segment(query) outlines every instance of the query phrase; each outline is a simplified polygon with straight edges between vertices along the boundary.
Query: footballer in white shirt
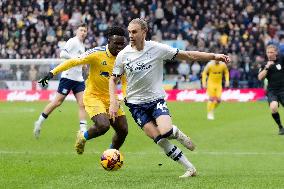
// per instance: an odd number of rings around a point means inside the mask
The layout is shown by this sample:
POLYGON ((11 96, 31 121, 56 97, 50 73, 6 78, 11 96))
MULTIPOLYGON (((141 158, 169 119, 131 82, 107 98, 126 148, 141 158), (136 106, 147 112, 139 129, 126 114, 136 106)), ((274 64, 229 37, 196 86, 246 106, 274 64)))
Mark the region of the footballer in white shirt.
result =
MULTIPOLYGON (((87 119, 87 114, 84 107, 83 100, 83 94, 85 89, 85 85, 82 72, 82 67, 81 65, 69 69, 63 72, 62 73, 57 92, 55 98, 50 103, 46 105, 43 111, 36 122, 34 124, 34 128, 33 132, 35 137, 39 138, 42 127, 42 124, 54 110, 62 104, 68 94, 72 91, 76 99, 79 109, 80 130, 83 132, 87 130, 87 124, 86 117, 87 119)), ((87 35, 87 24, 82 24, 77 27, 76 34, 77 35, 69 39, 61 50, 60 54, 60 58, 65 59, 69 59, 78 57, 85 52, 84 41, 87 35)))
POLYGON ((218 54, 195 51, 183 51, 158 42, 148 41, 145 40, 148 29, 147 23, 143 19, 137 18, 131 21, 128 26, 128 30, 130 39, 130 44, 123 49, 117 56, 112 75, 109 82, 110 92, 110 105, 109 112, 111 117, 116 117, 119 103, 115 97, 117 83, 121 75, 125 74, 127 79, 127 88, 125 102, 126 106, 128 106, 133 118, 136 122, 151 139, 163 149, 167 156, 178 162, 184 167, 186 171, 180 178, 184 178, 194 176, 197 174, 196 169, 179 148, 171 143, 168 139, 176 139, 187 148, 190 150, 194 150, 194 146, 190 138, 175 126, 172 125, 172 120, 164 98, 165 96, 165 92, 162 85, 163 75, 163 64, 164 60, 172 60, 176 59, 183 60, 201 60, 206 61, 213 60, 217 60, 225 62, 230 62, 229 57, 223 54, 218 54))

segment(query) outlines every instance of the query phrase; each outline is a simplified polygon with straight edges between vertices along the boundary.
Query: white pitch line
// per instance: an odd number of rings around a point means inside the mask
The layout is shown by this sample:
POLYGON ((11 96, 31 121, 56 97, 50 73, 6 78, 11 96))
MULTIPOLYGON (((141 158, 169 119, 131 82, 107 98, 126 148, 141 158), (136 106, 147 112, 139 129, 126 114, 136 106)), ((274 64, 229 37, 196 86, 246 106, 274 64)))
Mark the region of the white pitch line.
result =
POLYGON ((23 108, 19 109, 13 108, 8 109, 10 108, 6 109, 0 110, 0 113, 10 113, 8 114, 13 113, 28 113, 35 112, 35 109, 33 108, 23 108))
MULTIPOLYGON (((201 151, 197 152, 186 152, 186 154, 203 155, 204 155, 225 156, 223 155, 231 156, 229 155, 238 156, 251 156, 264 155, 262 156, 271 155, 284 156, 284 152, 220 152, 204 151, 201 151)), ((76 152, 48 152, 28 151, 10 151, 0 150, 0 154, 13 154, 32 155, 69 155, 76 154, 76 152)), ((163 154, 163 152, 124 152, 122 151, 123 154, 142 155, 161 154, 163 154)), ((90 151, 88 152, 84 152, 84 154, 100 154, 103 152, 94 151, 90 151)))

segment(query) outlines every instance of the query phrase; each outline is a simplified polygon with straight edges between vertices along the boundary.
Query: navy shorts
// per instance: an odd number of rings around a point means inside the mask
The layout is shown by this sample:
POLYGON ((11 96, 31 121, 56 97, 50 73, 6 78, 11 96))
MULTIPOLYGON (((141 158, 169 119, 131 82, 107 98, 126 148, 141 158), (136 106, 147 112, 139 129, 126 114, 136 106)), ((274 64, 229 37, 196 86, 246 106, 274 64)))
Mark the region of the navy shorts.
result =
POLYGON ((73 94, 75 94, 81 92, 85 90, 85 85, 84 81, 81 82, 72 80, 65 78, 61 78, 59 84, 57 92, 63 95, 68 95, 72 89, 73 94))
POLYGON ((269 91, 268 89, 266 96, 267 94, 267 99, 269 104, 273 101, 277 101, 279 103, 283 106, 284 106, 284 94, 283 92, 279 92, 269 91))
POLYGON ((135 104, 127 103, 126 99, 125 102, 125 104, 129 109, 135 121, 139 126, 139 127, 143 128, 143 126, 147 123, 151 121, 154 121, 155 123, 156 118, 157 118, 162 115, 170 115, 166 103, 167 102, 163 99, 159 99, 157 100, 152 102, 141 104, 135 104))

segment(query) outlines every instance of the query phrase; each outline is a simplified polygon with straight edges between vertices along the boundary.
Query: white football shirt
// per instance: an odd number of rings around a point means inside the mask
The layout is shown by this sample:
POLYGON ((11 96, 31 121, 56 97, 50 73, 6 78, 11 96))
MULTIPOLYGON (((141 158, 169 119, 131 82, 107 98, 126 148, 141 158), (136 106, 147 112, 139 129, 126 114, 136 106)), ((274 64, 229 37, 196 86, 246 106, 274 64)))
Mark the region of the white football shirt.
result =
POLYGON ((113 75, 119 75, 126 74, 127 80, 127 87, 126 96, 127 102, 134 104, 139 104, 151 102, 165 97, 165 92, 162 85, 163 77, 163 64, 164 60, 169 60, 174 59, 178 52, 178 49, 171 47, 167 45, 152 41, 145 41, 145 45, 143 50, 138 51, 134 49, 129 45, 124 48, 117 56, 114 67, 113 71, 113 75))
MULTIPOLYGON (((69 39, 66 43, 61 51, 60 56, 60 58, 70 59, 71 58, 76 58, 80 56, 80 55, 84 53, 85 49, 83 42, 81 42, 76 36, 74 37, 69 39)), ((84 81, 82 73, 82 65, 78 65, 80 66, 73 67, 67 70, 62 72, 61 77, 64 78, 70 79, 76 81, 84 81)))

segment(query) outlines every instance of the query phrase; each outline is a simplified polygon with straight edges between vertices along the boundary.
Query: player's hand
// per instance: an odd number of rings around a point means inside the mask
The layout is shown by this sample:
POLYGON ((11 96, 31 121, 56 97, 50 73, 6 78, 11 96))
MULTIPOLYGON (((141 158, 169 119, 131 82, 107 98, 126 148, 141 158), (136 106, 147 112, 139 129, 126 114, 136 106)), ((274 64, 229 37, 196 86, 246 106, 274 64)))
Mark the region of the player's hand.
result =
POLYGON ((117 118, 117 113, 120 105, 118 101, 116 100, 111 102, 110 101, 109 113, 111 120, 112 118, 114 122, 115 118, 116 116, 117 118))
POLYGON ((48 81, 53 78, 53 73, 51 72, 49 72, 46 76, 38 81, 38 84, 39 82, 42 87, 46 87, 48 85, 48 81))
POLYGON ((225 88, 229 88, 230 85, 229 82, 225 82, 225 88))
POLYGON ((229 56, 222 54, 214 54, 214 60, 225 62, 226 64, 230 62, 231 61, 229 56))
POLYGON ((265 66, 266 69, 269 69, 274 63, 274 61, 268 61, 266 65, 265 66))
POLYGON ((207 88, 206 84, 202 84, 202 88, 205 89, 207 88))

